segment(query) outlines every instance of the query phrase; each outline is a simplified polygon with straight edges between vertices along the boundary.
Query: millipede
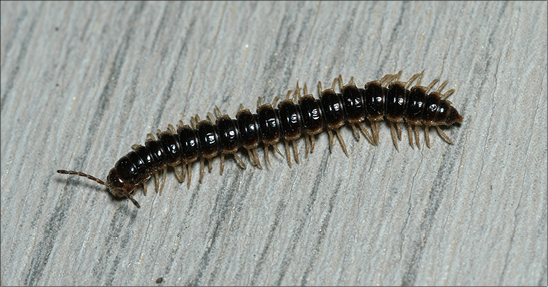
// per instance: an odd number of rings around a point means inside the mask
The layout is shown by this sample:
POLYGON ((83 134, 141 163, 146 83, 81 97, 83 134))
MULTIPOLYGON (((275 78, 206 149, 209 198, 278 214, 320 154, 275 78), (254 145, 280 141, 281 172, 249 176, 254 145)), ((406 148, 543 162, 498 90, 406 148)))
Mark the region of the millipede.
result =
POLYGON ((190 118, 190 126, 180 120, 176 130, 170 123, 166 131, 157 130, 157 138, 152 134, 148 134, 144 145, 132 145, 132 151, 118 160, 113 168, 109 171, 106 182, 82 172, 63 170, 57 170, 57 173, 83 176, 107 187, 112 195, 119 198, 127 198, 140 209, 139 204, 133 197, 137 188, 141 186, 146 196, 147 190, 146 183, 154 174, 157 193, 161 193, 165 183, 167 167, 173 167, 178 180, 183 183, 188 173, 188 188, 191 181, 191 164, 200 160, 200 184, 203 177, 206 158, 210 172, 212 159, 220 155, 221 159, 221 174, 223 173, 225 155, 232 155, 242 168, 247 167, 237 153, 243 146, 247 151, 251 164, 257 168, 263 169, 256 151, 260 144, 264 145, 265 158, 269 165, 269 147, 273 148, 280 156, 285 157, 276 146, 280 141, 284 142, 288 164, 291 169, 291 161, 289 143, 293 146, 295 162, 299 163, 296 140, 304 135, 307 155, 314 150, 315 136, 324 131, 328 132, 330 152, 333 145, 333 133, 335 133, 346 156, 348 155, 345 143, 338 129, 348 123, 358 141, 360 137, 359 128, 371 144, 379 145, 379 122, 386 119, 390 124, 392 141, 399 152, 398 143, 401 138, 400 122, 407 125, 410 146, 414 148, 413 133, 416 145, 420 150, 419 126, 424 126, 426 143, 430 149, 429 127, 435 127, 440 137, 450 144, 453 144, 449 137, 441 130, 440 126, 450 126, 456 123, 462 123, 463 118, 447 99, 455 91, 453 89, 441 94, 448 81, 443 82, 436 91, 431 91, 440 79, 435 79, 427 86, 420 86, 424 71, 414 75, 406 82, 399 81, 402 72, 386 75, 379 80, 366 83, 363 88, 357 87, 352 76, 348 84, 344 85, 341 75, 334 80, 330 89, 322 90, 321 82, 318 82, 319 100, 309 93, 305 83, 302 97, 298 83, 294 91, 288 91, 285 98, 276 105, 280 98, 276 96, 271 104, 263 103, 259 96, 256 114, 252 113, 241 104, 234 120, 215 107, 215 116, 209 112, 207 118, 202 121, 198 115, 190 118), (370 122, 372 134, 367 130, 363 124, 366 119, 370 122), (160 186, 159 172, 164 170, 160 186), (176 166, 182 165, 182 174, 176 166), (338 82, 339 92, 334 91, 338 82), (416 79, 416 85, 411 86, 416 79))

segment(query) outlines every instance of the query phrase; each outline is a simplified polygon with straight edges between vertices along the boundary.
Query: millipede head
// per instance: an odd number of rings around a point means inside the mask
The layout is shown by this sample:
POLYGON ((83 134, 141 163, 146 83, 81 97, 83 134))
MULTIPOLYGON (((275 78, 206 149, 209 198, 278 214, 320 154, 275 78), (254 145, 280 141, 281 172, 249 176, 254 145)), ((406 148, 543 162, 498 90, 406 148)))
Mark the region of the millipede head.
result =
POLYGON ((106 183, 103 181, 93 176, 86 174, 82 172, 62 170, 57 170, 58 173, 63 174, 77 175, 80 176, 85 177, 107 187, 112 195, 119 198, 128 198, 136 207, 140 208, 139 203, 133 198, 132 194, 137 186, 133 184, 127 182, 120 178, 118 173, 115 168, 112 168, 108 175, 106 183))

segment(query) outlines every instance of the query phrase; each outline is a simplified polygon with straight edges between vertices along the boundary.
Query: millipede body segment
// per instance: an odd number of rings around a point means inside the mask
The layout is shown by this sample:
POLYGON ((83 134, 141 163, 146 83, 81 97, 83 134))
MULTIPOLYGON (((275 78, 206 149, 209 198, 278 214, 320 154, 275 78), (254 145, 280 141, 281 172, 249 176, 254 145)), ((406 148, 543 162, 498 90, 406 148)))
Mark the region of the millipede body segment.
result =
POLYGON ((330 89, 322 90, 321 82, 317 83, 320 96, 318 100, 308 93, 306 85, 303 90, 304 96, 300 95, 298 83, 292 97, 290 90, 284 99, 274 108, 280 98, 276 97, 271 104, 263 104, 260 97, 255 115, 241 105, 235 119, 231 119, 228 115, 222 115, 218 107, 215 108, 216 116, 208 112, 208 119, 202 121, 198 115, 191 118, 191 127, 180 121, 176 130, 171 124, 166 131, 158 130, 157 137, 148 133, 145 145, 132 145, 133 150, 118 160, 107 176, 106 182, 82 172, 58 170, 58 173, 83 176, 106 186, 114 196, 131 200, 139 208, 140 206, 133 196, 137 187, 142 186, 146 195, 146 183, 154 175, 157 189, 161 193, 165 182, 167 167, 173 167, 179 181, 183 182, 188 173, 188 186, 190 186, 192 163, 199 160, 201 165, 200 174, 200 183, 203 177, 205 160, 207 159, 210 172, 212 158, 221 155, 221 175, 224 169, 224 157, 229 154, 233 155, 243 169, 247 167, 237 153, 242 148, 246 149, 252 164, 262 169, 256 150, 262 142, 265 150, 266 161, 270 164, 268 148, 271 147, 284 157, 277 146, 280 141, 284 142, 288 164, 291 168, 289 142, 293 146, 295 161, 299 163, 296 140, 304 135, 306 146, 306 155, 314 149, 315 135, 324 131, 328 132, 331 150, 333 143, 333 131, 338 138, 345 154, 348 155, 344 141, 339 132, 339 128, 347 124, 351 127, 358 141, 360 136, 357 126, 373 145, 379 145, 379 122, 386 119, 390 124, 393 143, 399 151, 396 137, 401 140, 400 123, 405 122, 408 130, 410 146, 414 147, 413 132, 418 149, 420 145, 418 126, 424 126, 427 146, 430 147, 429 127, 433 126, 444 140, 452 144, 451 140, 439 127, 462 122, 463 118, 446 98, 452 94, 454 90, 441 93, 447 82, 442 83, 436 91, 430 91, 439 80, 434 80, 427 86, 420 86, 423 73, 413 75, 407 82, 399 82, 400 73, 386 75, 381 80, 368 82, 363 88, 356 87, 352 77, 348 84, 343 86, 342 76, 335 79, 330 89), (362 123, 367 119, 371 123, 372 136, 362 123), (163 169, 162 183, 159 187, 159 173, 163 169), (183 165, 182 174, 176 166, 183 165), (334 91, 338 81, 339 92, 334 91), (416 79, 417 85, 410 87, 416 79))

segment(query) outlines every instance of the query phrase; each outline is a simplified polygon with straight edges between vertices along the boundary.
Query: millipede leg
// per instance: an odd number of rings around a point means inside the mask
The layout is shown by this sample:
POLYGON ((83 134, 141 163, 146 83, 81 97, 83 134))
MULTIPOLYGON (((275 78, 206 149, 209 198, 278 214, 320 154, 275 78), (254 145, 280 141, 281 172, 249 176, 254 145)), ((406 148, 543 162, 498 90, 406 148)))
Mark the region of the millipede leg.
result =
POLYGON ((184 182, 184 178, 181 174, 179 170, 178 170, 176 166, 173 166, 177 178, 181 183, 184 182))
POLYGON ((372 145, 375 145, 374 141, 373 140, 373 139, 370 134, 366 129, 362 122, 358 123, 358 125, 361 130, 364 134, 368 140, 372 145))
POLYGON ((252 153, 251 149, 246 149, 248 152, 249 157, 253 166, 257 166, 255 159, 252 153))
POLYGON ((233 153, 234 158, 238 161, 241 167, 241 168, 246 169, 246 166, 240 157, 235 153, 233 153))
POLYGON ((162 181, 161 186, 159 192, 160 196, 162 193, 162 191, 164 187, 166 178, 167 170, 167 169, 166 167, 163 171, 162 181))
POLYGON ((393 142, 398 152, 399 152, 399 150, 396 138, 396 134, 394 126, 394 123, 392 122, 390 122, 391 131, 391 135, 393 140, 393 142))
POLYGON ((415 85, 419 86, 421 82, 422 78, 424 74, 425 69, 423 69, 423 70, 419 75, 417 82, 417 84, 415 85))
POLYGON ((436 79, 432 81, 426 88, 426 92, 427 94, 438 81, 439 83, 439 79, 436 79))
POLYGON ((145 197, 147 194, 147 188, 146 183, 148 182, 143 182, 142 184, 144 192, 145 197))
POLYGON ((440 86, 436 92, 438 93, 442 93, 441 92, 446 85, 447 85, 448 81, 447 80, 443 82, 440 86))
POLYGON ((176 131, 172 124, 168 124, 168 129, 172 134, 176 134, 176 131))
POLYGON ((315 145, 315 135, 310 135, 311 143, 311 148, 310 153, 312 153, 314 149, 315 145))
MULTIPOLYGON (((279 97, 277 96, 273 99, 272 106, 273 107, 275 107, 276 104, 279 99, 279 97)), ((290 90, 289 92, 291 92, 290 90)))
POLYGON ((253 149, 252 152, 255 158, 257 165, 259 169, 262 169, 262 167, 260 163, 260 160, 256 151, 256 149, 253 149))
POLYGON ((199 182, 202 183, 203 176, 204 172, 204 159, 202 156, 200 159, 200 178, 199 182))
POLYGON ((212 168, 212 158, 208 158, 208 172, 211 172, 212 168))
POLYGON ((333 139, 333 135, 331 129, 328 128, 327 130, 329 137, 329 149, 331 153, 332 151, 333 139))
POLYGON ((310 142, 309 137, 311 137, 307 134, 304 135, 305 139, 305 145, 306 147, 305 158, 307 158, 309 151, 310 142))
POLYGON ((412 125, 408 123, 407 126, 408 132, 409 142, 412 148, 414 149, 413 138, 413 136, 412 125))
POLYGON ((187 167, 186 169, 187 164, 188 163, 184 162, 182 164, 182 168, 183 174, 182 172, 183 178, 183 182, 186 177, 187 169, 187 167))
MULTIPOLYGON (((298 151, 297 147, 296 142, 295 140, 292 140, 293 149, 294 149, 295 160, 297 164, 299 164, 298 151)), ((289 159, 289 156, 288 157, 289 159)))
POLYGON ((448 91, 442 95, 441 99, 444 100, 455 92, 455 91, 456 90, 452 89, 448 91))
POLYGON ((155 182, 156 190, 158 193, 159 187, 159 176, 157 171, 154 175, 155 175, 155 182))
POLYGON ((338 82, 338 78, 335 78, 333 82, 331 90, 332 89, 334 92, 336 84, 338 82))
POLYGON ((192 164, 190 163, 186 165, 188 170, 188 185, 187 183, 188 188, 190 188, 191 182, 191 168, 192 164))
POLYGON ((290 169, 292 167, 291 162, 290 156, 290 152, 288 142, 286 139, 284 142, 286 151, 287 159, 290 169))
POLYGON ((419 130, 418 125, 416 125, 414 127, 415 135, 416 143, 419 150, 420 148, 419 132, 419 130))
POLYGON ((450 144, 454 144, 453 143, 447 135, 443 132, 439 126, 435 126, 439 135, 447 142, 450 144))
POLYGON ((221 155, 221 170, 220 172, 222 176, 224 168, 224 163, 225 155, 223 152, 221 155))
POLYGON ((348 158, 348 154, 345 143, 341 135, 340 134, 338 127, 337 129, 334 129, 334 130, 336 133, 339 140, 339 142, 340 142, 344 152, 345 152, 345 153, 348 158))
POLYGON ((395 124, 398 136, 398 139, 401 140, 402 138, 402 134, 399 123, 397 121, 395 124))
POLYGON ((265 152, 265 157, 267 162, 270 167, 271 165, 271 164, 269 160, 268 147, 270 145, 264 144, 265 152))
POLYGON ((355 124, 350 124, 351 128, 352 127, 354 134, 356 137, 357 141, 359 141, 360 137, 360 136, 355 124))
POLYGON ((410 86, 416 79, 420 74, 416 74, 412 76, 405 84, 405 89, 407 90, 410 86))
POLYGON ((378 146, 379 140, 379 126, 377 121, 372 121, 371 124, 373 135, 373 137, 375 141, 375 145, 378 146))
POLYGON ((428 148, 431 148, 430 144, 429 131, 429 127, 430 127, 429 125, 425 125, 425 133, 426 141, 428 148))

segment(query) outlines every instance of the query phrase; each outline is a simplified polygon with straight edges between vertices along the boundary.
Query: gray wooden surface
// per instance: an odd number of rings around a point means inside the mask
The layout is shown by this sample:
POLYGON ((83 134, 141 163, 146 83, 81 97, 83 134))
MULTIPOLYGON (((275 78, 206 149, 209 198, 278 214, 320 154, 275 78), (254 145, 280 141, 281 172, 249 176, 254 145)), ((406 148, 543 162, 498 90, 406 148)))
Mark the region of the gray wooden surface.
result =
POLYGON ((547 2, 415 3, 49 3, 1 2, 1 285, 154 285, 160 276, 166 285, 547 285, 547 2), (247 154, 239 153, 249 167, 244 171, 228 156, 224 174, 219 175, 220 159, 199 185, 199 164, 194 164, 192 185, 180 184, 170 170, 162 196, 156 194, 151 181, 147 197, 139 190, 136 196, 142 207, 138 209, 126 200, 113 200, 105 188, 85 178, 56 174, 57 168, 81 171, 104 178, 117 159, 131 150, 131 144, 143 143, 147 134, 198 114, 203 118, 217 106, 233 118, 241 103, 254 111, 259 95, 268 101, 294 87, 297 80, 317 96, 317 80, 328 86, 341 73, 345 82, 353 75, 358 85, 403 70, 404 79, 425 69, 424 83, 439 77, 458 90, 450 99, 465 118, 463 124, 446 130, 455 145, 446 144, 432 129, 432 149, 425 148, 421 131, 422 149, 410 149, 406 130, 398 153, 392 144, 388 124, 382 123, 378 148, 363 139, 357 142, 348 126, 341 130, 350 155, 346 158, 337 140, 330 153, 327 134, 318 135, 315 151, 305 159, 304 139, 297 142, 301 163, 290 169, 285 160, 271 150, 272 167, 265 164, 263 149, 257 150, 265 169, 251 168, 247 154))

